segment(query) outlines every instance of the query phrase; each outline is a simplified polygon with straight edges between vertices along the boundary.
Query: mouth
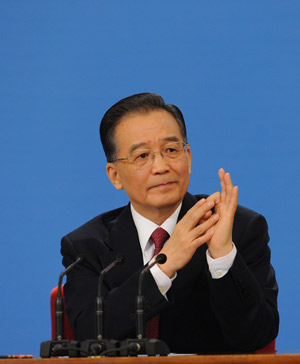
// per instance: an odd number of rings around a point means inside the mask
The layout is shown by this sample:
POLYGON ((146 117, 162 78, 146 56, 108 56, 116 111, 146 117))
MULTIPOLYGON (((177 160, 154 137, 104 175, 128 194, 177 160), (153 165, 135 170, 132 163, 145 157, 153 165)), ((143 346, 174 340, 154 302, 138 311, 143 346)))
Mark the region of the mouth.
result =
POLYGON ((149 188, 152 189, 156 188, 161 189, 165 189, 170 187, 176 182, 164 182, 160 183, 149 188))

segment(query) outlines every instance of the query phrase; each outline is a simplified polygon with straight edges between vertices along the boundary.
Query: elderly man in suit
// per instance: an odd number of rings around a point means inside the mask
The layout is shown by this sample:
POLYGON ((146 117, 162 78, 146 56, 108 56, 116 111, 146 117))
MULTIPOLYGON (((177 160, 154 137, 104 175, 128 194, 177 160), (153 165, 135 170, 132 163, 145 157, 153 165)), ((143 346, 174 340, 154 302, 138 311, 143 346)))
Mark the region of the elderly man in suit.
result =
POLYGON ((142 93, 120 100, 105 113, 100 126, 101 141, 108 161, 106 168, 108 177, 117 190, 124 189, 130 201, 128 205, 99 215, 63 238, 62 245, 63 265, 68 266, 81 253, 86 253, 88 257, 86 262, 69 273, 65 287, 66 309, 71 326, 78 341, 95 337, 95 302, 99 272, 120 253, 125 255, 125 263, 106 274, 104 287, 105 305, 105 337, 121 340, 135 336, 135 300, 140 272, 159 251, 167 256, 167 263, 154 266, 145 278, 144 289, 148 335, 165 341, 172 352, 189 353, 251 352, 265 346, 275 338, 278 332, 277 287, 274 271, 270 263, 270 254, 267 224, 263 216, 237 204, 238 198, 238 188, 233 186, 230 175, 223 170, 219 170, 221 193, 217 192, 211 195, 192 195, 187 192, 191 170, 191 151, 187 142, 186 128, 182 112, 175 106, 166 103, 158 94, 142 93))

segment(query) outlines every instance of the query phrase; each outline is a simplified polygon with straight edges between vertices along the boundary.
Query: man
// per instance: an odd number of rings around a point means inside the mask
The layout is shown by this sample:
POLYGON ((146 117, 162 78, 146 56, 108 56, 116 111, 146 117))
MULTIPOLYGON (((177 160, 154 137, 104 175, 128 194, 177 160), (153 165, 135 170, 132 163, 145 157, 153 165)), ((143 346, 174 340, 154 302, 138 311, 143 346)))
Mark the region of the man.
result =
POLYGON ((101 140, 108 162, 106 168, 108 177, 117 190, 125 189, 130 201, 129 205, 101 214, 62 239, 63 265, 68 266, 82 252, 89 256, 85 264, 76 268, 68 275, 65 287, 66 309, 71 326, 78 341, 95 337, 95 300, 99 273, 120 253, 124 254, 126 262, 107 273, 105 284, 105 337, 119 340, 135 336, 135 300, 140 272, 158 251, 154 246, 154 231, 164 232, 166 241, 161 250, 167 257, 166 264, 154 266, 145 278, 143 292, 146 299, 146 309, 147 329, 154 329, 154 334, 167 343, 171 352, 186 353, 250 352, 263 347, 273 340, 278 333, 277 288, 274 271, 270 263, 269 240, 266 221, 262 216, 237 204, 239 188, 233 187, 230 175, 220 168, 221 193, 217 192, 210 196, 201 195, 193 196, 187 192, 191 170, 191 151, 187 143, 185 123, 180 111, 175 105, 166 105, 159 95, 144 93, 131 96, 120 101, 110 108, 103 117, 100 127, 101 140))

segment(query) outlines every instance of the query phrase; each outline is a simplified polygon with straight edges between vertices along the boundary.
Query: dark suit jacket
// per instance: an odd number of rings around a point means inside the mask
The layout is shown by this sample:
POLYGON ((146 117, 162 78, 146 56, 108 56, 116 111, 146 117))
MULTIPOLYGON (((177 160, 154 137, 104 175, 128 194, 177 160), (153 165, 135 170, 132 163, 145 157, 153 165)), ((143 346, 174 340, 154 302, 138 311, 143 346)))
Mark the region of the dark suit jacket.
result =
MULTIPOLYGON (((151 274, 147 274, 144 281, 144 294, 146 301, 146 318, 148 319, 160 312, 160 330, 159 337, 167 343, 171 351, 180 353, 231 352, 250 352, 265 346, 276 337, 278 330, 277 294, 278 290, 274 271, 270 263, 270 254, 267 224, 263 216, 243 207, 238 206, 234 222, 233 239, 238 251, 232 267, 222 279, 212 279, 208 270, 206 258, 206 245, 201 246, 187 265, 179 271, 167 295, 168 301, 161 295, 151 274)), ((104 334, 106 338, 123 339, 135 336, 135 299, 137 294, 139 273, 143 267, 142 253, 129 205, 124 207, 99 215, 63 238, 61 252, 63 256, 63 263, 67 268, 81 252, 88 255, 87 262, 78 266, 68 274, 65 287, 66 311, 73 331, 78 341, 95 337, 95 298, 97 294, 98 277, 101 270, 115 259, 117 253, 124 253, 125 263, 112 269, 105 277, 105 313, 104 334)), ((183 201, 179 219, 204 195, 193 196, 187 193, 183 201)))

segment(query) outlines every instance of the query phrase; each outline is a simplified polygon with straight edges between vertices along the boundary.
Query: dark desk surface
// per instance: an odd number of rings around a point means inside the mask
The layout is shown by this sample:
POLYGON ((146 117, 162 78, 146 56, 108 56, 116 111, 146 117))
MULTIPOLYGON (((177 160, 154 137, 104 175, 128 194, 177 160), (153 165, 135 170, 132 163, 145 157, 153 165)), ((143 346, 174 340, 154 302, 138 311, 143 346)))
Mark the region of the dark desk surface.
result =
POLYGON ((181 356, 157 357, 106 357, 84 358, 48 358, 40 359, 42 358, 24 359, 0 359, 0 363, 11 364, 93 364, 97 363, 110 364, 133 364, 137 363, 146 364, 255 364, 262 363, 266 364, 291 363, 300 363, 300 354, 254 354, 252 355, 217 355, 181 356))

